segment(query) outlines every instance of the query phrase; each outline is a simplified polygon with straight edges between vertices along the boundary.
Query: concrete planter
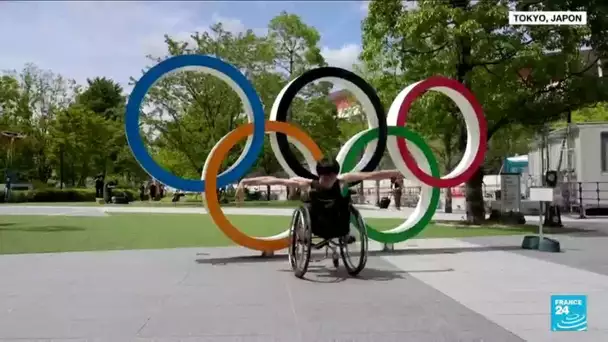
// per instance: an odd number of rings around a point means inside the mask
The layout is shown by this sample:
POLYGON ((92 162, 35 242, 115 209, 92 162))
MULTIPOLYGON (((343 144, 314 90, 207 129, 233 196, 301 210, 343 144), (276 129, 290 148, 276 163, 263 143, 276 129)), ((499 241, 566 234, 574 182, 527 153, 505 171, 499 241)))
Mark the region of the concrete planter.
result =
POLYGON ((559 241, 549 238, 545 237, 541 240, 538 235, 529 235, 525 236, 522 242, 522 249, 537 250, 545 252, 552 252, 556 253, 561 251, 561 249, 559 241))

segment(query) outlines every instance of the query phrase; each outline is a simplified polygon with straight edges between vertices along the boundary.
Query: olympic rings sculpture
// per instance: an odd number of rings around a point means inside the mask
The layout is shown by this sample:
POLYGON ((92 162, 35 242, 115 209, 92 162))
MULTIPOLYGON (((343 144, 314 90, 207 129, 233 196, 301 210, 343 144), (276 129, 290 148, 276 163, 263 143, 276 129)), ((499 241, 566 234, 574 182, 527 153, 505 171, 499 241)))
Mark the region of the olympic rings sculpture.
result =
POLYGON ((272 149, 279 163, 290 176, 314 178, 315 163, 324 155, 312 138, 300 129, 286 122, 289 106, 299 90, 311 82, 323 80, 341 84, 355 96, 367 116, 368 128, 350 138, 339 151, 337 158, 341 166, 341 173, 357 171, 374 171, 380 163, 386 149, 396 168, 408 179, 417 180, 422 184, 419 201, 414 211, 402 224, 388 231, 379 231, 368 225, 368 234, 371 239, 386 243, 402 242, 420 233, 431 220, 439 203, 440 188, 455 187, 467 181, 484 161, 487 144, 487 126, 481 105, 464 85, 454 80, 440 76, 434 76, 410 85, 401 91, 394 100, 386 116, 383 105, 375 91, 367 82, 357 75, 341 68, 325 67, 310 70, 293 80, 281 90, 270 111, 270 119, 265 121, 264 108, 253 86, 237 68, 216 58, 203 55, 180 55, 163 61, 146 72, 136 84, 130 96, 126 110, 125 125, 127 141, 135 158, 149 175, 168 186, 185 191, 204 192, 207 211, 219 229, 235 242, 247 248, 263 251, 274 251, 289 247, 288 231, 269 237, 254 237, 244 234, 229 221, 221 209, 216 191, 209 191, 237 182, 246 175, 262 151, 264 134, 269 133, 272 149), (241 98, 248 121, 220 139, 210 152, 204 165, 201 180, 184 179, 169 172, 156 163, 148 152, 140 135, 139 127, 140 107, 147 92, 162 76, 185 69, 195 69, 215 76, 226 82, 241 98), (440 177, 438 164, 430 148, 420 136, 406 127, 408 113, 414 101, 426 91, 438 91, 451 98, 462 113, 467 130, 467 141, 464 155, 458 165, 446 176, 440 177), (246 145, 238 160, 226 171, 218 175, 222 162, 232 147, 246 137, 246 145), (303 167, 288 144, 293 144, 303 155, 308 167, 303 167))

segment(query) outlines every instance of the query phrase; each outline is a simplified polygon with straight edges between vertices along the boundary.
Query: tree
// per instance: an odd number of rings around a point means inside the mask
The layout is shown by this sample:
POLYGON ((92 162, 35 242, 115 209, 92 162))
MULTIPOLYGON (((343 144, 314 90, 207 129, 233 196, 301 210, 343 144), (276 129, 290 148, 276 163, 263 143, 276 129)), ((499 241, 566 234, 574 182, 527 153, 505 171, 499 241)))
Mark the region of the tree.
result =
POLYGON ((3 123, 7 129, 23 133, 27 136, 20 144, 19 149, 15 153, 13 168, 22 171, 22 178, 39 180, 45 184, 51 177, 53 170, 50 164, 48 149, 52 140, 49 134, 50 127, 56 115, 73 103, 75 96, 78 92, 78 88, 74 80, 68 80, 50 71, 44 71, 32 64, 27 64, 21 72, 12 71, 6 72, 2 79, 2 98, 3 123))
MULTIPOLYGON (((224 135, 232 130, 245 119, 240 99, 226 83, 212 76, 189 71, 185 71, 168 76, 159 81, 150 91, 145 105, 154 109, 144 113, 144 122, 155 130, 157 137, 153 142, 157 155, 164 159, 159 162, 179 175, 196 178, 200 177, 199 171, 212 147, 224 135)), ((263 72, 272 59, 264 39, 255 35, 251 30, 236 34, 226 31, 220 22, 212 26, 208 32, 194 33, 191 37, 194 42, 193 46, 165 36, 169 56, 192 53, 214 55, 234 65, 250 77, 254 77, 256 73, 263 72)), ((238 155, 232 152, 225 165, 235 161, 238 155)), ((164 58, 152 58, 158 62, 164 58)))
POLYGON ((93 79, 87 79, 88 88, 78 95, 77 100, 79 103, 85 106, 94 113, 106 119, 115 120, 122 118, 124 114, 119 110, 124 109, 125 101, 126 101, 122 87, 117 83, 112 80, 105 77, 97 77, 93 79))
MULTIPOLYGON (((608 122, 608 102, 600 102, 587 107, 576 110, 571 113, 571 121, 573 124, 591 122, 608 122)), ((564 128, 567 124, 567 120, 561 120, 553 124, 553 128, 564 128)))
MULTIPOLYGON (((122 87, 117 83, 110 79, 103 77, 99 77, 92 79, 87 79, 88 88, 77 96, 77 103, 83 106, 100 119, 99 123, 105 128, 104 135, 98 137, 101 139, 92 147, 91 152, 95 155, 94 159, 96 172, 101 172, 105 176, 109 167, 111 172, 116 168, 120 169, 121 165, 117 164, 119 154, 127 147, 126 137, 124 131, 124 116, 126 101, 122 87)), ((124 169, 120 171, 128 171, 124 169)))
POLYGON ((271 20, 268 27, 268 37, 273 45, 275 57, 274 62, 277 67, 281 69, 291 78, 302 73, 312 67, 325 65, 325 61, 318 46, 320 39, 320 34, 316 29, 305 24, 298 15, 288 13, 284 11, 282 13, 271 20))
POLYGON ((112 133, 112 126, 102 117, 97 115, 84 105, 80 104, 74 104, 62 112, 58 113, 50 128, 49 132, 52 137, 49 150, 49 157, 54 169, 59 171, 59 176, 62 187, 64 182, 74 186, 86 186, 86 180, 91 176, 98 173, 96 167, 105 161, 106 154, 102 151, 113 149, 112 141, 106 137, 112 133))
POLYGON ((14 124, 18 123, 12 120, 16 119, 15 114, 19 100, 20 92, 18 79, 9 75, 2 75, 0 78, 0 118, 3 126, 14 124))
MULTIPOLYGON (((293 79, 310 69, 327 65, 319 49, 320 35, 316 28, 306 25, 298 15, 283 12, 271 20, 268 27, 268 39, 273 48, 275 67, 282 71, 286 76, 286 81, 293 79)), ((339 145, 339 136, 337 112, 335 106, 327 98, 333 86, 327 82, 319 82, 315 84, 311 84, 300 91, 300 96, 295 98, 290 108, 290 121, 303 127, 320 145, 325 154, 335 154, 339 145)))
MULTIPOLYGON (((268 26, 268 35, 266 39, 272 49, 272 64, 268 71, 255 78, 254 82, 266 109, 267 115, 281 89, 292 79, 311 68, 326 65, 319 47, 320 35, 316 29, 305 24, 298 15, 283 12, 271 20, 268 26)), ((332 86, 325 81, 318 84, 311 84, 301 91, 301 96, 295 97, 290 107, 290 118, 291 122, 301 126, 318 142, 325 153, 334 153, 339 143, 337 127, 337 117, 334 105, 327 98, 332 86)), ((268 141, 265 141, 263 154, 258 162, 258 172, 266 174, 279 174, 281 170, 268 141)), ((268 200, 270 198, 270 187, 267 187, 268 200)))
MULTIPOLYGON (((518 126, 534 128, 562 117, 567 112, 608 98, 608 89, 605 85, 606 81, 589 74, 597 59, 606 56, 607 15, 592 15, 587 26, 508 26, 508 11, 514 7, 530 10, 576 10, 586 7, 581 3, 563 1, 512 2, 452 0, 448 2, 418 1, 418 9, 406 10, 399 0, 372 1, 369 14, 363 24, 363 59, 366 67, 376 73, 376 81, 386 87, 381 98, 391 98, 407 84, 435 74, 441 74, 458 80, 472 90, 482 105, 489 125, 488 138, 491 144, 501 131, 518 126), (590 61, 582 61, 580 49, 586 45, 593 47, 598 58, 590 61)), ((430 99, 417 104, 419 115, 412 115, 412 123, 422 122, 442 140, 446 142, 442 148, 446 151, 448 145, 455 144, 456 156, 461 156, 466 144, 464 124, 449 105, 444 111, 432 111, 444 101, 430 99), (454 141, 449 135, 457 132, 454 141)), ((467 220, 478 224, 484 217, 482 189, 483 167, 466 184, 467 220)), ((590 1, 587 8, 606 12, 598 2, 590 1)))

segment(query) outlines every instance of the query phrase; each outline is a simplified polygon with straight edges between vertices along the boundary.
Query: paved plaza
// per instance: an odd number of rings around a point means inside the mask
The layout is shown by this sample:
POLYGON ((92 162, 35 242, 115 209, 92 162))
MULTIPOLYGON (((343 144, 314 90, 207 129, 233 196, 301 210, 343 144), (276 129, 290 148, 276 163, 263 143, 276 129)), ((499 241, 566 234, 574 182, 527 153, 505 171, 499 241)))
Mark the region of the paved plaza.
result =
MULTIPOLYGON (((393 253, 380 252, 380 244, 370 242, 371 255, 366 268, 358 278, 349 278, 342 267, 336 271, 329 260, 313 263, 305 280, 294 278, 284 254, 264 259, 255 253, 239 247, 11 255, 0 256, 0 341, 283 341, 448 341, 533 341, 608 341, 608 234, 603 234, 601 221, 586 221, 590 234, 558 235, 564 251, 557 254, 520 250, 521 237, 491 237, 460 239, 419 239, 397 245, 393 253), (550 298, 551 294, 586 294, 588 298, 588 332, 550 332, 550 298)), ((96 209, 103 216, 105 208, 36 208, 10 207, 11 214, 30 215, 38 210, 41 215, 83 215, 96 209)), ((371 210, 363 215, 404 215, 371 210)), ((251 214, 251 209, 234 209, 232 213, 251 214)), ((263 209, 277 215, 290 209, 263 209)), ((135 209, 110 207, 114 210, 135 209)), ((8 207, 0 207, 1 215, 8 207)))

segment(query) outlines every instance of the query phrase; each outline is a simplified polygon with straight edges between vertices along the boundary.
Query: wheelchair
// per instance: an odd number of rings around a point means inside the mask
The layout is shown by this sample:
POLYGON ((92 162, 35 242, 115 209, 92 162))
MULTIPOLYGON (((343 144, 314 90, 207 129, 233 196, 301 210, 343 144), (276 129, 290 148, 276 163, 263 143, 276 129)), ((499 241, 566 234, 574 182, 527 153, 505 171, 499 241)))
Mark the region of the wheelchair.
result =
POLYGON ((311 208, 310 204, 304 204, 295 210, 291 221, 290 232, 289 261, 296 277, 303 278, 307 271, 311 258, 311 252, 313 249, 318 250, 325 248, 325 255, 323 259, 317 261, 325 260, 331 255, 332 260, 334 267, 338 268, 340 256, 349 275, 356 276, 364 269, 367 260, 368 248, 368 239, 366 226, 362 217, 359 212, 353 205, 349 205, 351 231, 354 233, 355 241, 347 241, 352 238, 348 234, 345 236, 336 236, 328 238, 323 238, 313 234, 311 215, 311 208), (355 229, 352 228, 354 224, 355 229))

